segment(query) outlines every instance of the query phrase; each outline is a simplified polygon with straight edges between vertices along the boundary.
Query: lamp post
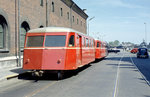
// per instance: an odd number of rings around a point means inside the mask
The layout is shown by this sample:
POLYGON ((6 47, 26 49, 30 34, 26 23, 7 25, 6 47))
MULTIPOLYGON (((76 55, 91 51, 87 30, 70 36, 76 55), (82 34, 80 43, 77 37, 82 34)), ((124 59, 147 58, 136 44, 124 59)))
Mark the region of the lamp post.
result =
POLYGON ((93 17, 89 19, 88 22, 88 31, 87 35, 89 35, 89 22, 96 17, 93 17))
POLYGON ((146 27, 146 25, 147 27, 146 22, 144 22, 145 28, 145 42, 147 45, 147 34, 146 27))

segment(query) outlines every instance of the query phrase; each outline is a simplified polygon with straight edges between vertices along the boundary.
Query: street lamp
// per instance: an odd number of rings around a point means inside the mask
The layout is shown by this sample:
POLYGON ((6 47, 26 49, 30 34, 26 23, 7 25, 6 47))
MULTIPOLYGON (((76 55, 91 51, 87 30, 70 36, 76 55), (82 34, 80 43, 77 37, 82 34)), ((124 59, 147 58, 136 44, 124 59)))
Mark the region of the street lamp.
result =
POLYGON ((145 29, 145 42, 147 45, 147 34, 146 27, 146 23, 144 21, 145 29))
POLYGON ((89 36, 89 22, 96 17, 93 17, 89 19, 88 22, 88 33, 87 33, 89 36))

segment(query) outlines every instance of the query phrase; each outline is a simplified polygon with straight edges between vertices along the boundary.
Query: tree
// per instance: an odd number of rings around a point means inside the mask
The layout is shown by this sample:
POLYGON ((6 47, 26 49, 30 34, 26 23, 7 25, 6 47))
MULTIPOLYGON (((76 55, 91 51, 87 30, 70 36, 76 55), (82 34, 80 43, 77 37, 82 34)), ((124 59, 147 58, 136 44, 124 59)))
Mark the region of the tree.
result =
POLYGON ((114 41, 114 46, 119 46, 120 44, 121 43, 117 40, 114 41))
POLYGON ((109 46, 114 47, 116 47, 120 45, 120 42, 117 40, 109 42, 109 46))

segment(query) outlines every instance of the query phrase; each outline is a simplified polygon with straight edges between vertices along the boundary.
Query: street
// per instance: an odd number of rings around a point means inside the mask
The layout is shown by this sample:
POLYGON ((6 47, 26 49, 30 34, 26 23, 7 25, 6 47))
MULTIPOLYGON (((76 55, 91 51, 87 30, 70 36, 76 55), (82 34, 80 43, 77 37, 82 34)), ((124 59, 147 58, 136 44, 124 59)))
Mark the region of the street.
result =
POLYGON ((98 60, 87 65, 87 66, 80 68, 78 73, 76 74, 75 74, 71 72, 67 72, 65 78, 61 80, 58 81, 54 74, 48 75, 41 78, 32 78, 29 74, 23 75, 21 75, 17 78, 12 79, 4 82, 0 84, 0 97, 150 97, 150 88, 149 84, 150 80, 150 59, 138 59, 135 54, 132 54, 128 52, 121 52, 116 54, 114 53, 110 53, 106 58, 102 60, 98 60))

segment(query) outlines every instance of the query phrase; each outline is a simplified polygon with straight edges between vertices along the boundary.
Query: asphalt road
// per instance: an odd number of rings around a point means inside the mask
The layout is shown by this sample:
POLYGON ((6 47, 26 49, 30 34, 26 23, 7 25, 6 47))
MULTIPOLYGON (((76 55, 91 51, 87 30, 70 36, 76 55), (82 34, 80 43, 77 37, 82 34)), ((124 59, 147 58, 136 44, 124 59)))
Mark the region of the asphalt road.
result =
POLYGON ((127 52, 122 52, 116 54, 112 53, 106 58, 104 60, 100 60, 92 63, 82 68, 80 68, 78 74, 75 74, 71 72, 67 72, 65 78, 62 80, 57 81, 57 77, 53 74, 40 78, 33 78, 29 76, 29 74, 19 76, 19 79, 12 79, 8 81, 4 82, 0 84, 0 97, 150 97, 150 87, 148 84, 150 80, 150 59, 137 59, 135 55, 127 52))

